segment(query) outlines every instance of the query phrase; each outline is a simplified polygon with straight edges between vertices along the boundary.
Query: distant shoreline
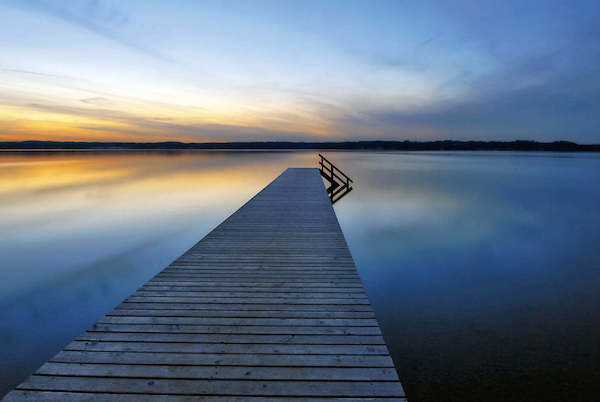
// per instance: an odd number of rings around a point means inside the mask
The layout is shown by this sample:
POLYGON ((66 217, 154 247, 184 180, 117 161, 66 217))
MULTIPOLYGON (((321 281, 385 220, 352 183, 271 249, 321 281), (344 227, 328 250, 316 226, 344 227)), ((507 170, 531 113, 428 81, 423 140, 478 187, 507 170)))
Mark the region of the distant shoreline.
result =
POLYGON ((567 141, 544 142, 530 141, 460 141, 447 140, 443 141, 357 141, 335 142, 281 142, 277 141, 257 142, 188 143, 182 142, 149 142, 145 143, 129 142, 77 142, 43 141, 0 142, 0 150, 372 150, 425 151, 525 151, 560 152, 600 152, 600 144, 579 144, 567 141))

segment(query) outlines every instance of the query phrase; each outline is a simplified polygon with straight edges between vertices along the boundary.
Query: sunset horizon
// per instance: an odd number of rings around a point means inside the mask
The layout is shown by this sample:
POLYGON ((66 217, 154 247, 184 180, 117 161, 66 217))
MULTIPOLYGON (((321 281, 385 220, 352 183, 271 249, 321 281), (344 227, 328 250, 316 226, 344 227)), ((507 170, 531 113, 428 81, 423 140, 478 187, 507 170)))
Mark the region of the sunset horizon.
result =
POLYGON ((0 4, 5 23, 0 28, 0 83, 0 142, 29 140, 153 142, 160 141, 205 142, 246 141, 443 140, 515 140, 600 142, 600 131, 589 116, 600 114, 597 100, 600 88, 593 66, 598 64, 596 9, 583 2, 565 7, 560 1, 538 8, 535 2, 521 2, 519 7, 489 3, 475 5, 462 1, 453 6, 440 1, 406 5, 383 1, 372 7, 364 2, 254 2, 158 3, 149 2, 10 0, 0 4))

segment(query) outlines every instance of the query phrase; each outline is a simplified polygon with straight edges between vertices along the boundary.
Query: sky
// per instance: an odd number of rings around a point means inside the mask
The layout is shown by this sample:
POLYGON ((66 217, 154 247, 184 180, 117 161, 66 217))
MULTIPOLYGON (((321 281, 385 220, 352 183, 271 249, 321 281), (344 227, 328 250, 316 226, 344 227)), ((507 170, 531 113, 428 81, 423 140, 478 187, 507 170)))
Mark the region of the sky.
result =
POLYGON ((579 0, 433 1, 351 1, 321 0, 275 1, 31 0, 0 0, 0 141, 41 140, 114 141, 321 141, 386 139, 397 140, 566 140, 600 144, 600 2, 579 0))

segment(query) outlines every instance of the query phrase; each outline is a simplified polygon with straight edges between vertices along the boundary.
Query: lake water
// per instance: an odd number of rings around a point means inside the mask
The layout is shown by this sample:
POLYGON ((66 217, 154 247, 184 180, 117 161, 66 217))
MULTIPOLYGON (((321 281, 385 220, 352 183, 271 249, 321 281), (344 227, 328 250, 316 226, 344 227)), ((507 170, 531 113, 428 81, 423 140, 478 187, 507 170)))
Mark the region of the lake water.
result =
MULTIPOLYGON (((410 401, 469 401, 540 400, 553 401, 598 400, 600 389, 600 154, 453 152, 393 153, 380 152, 330 152, 325 155, 356 180, 355 190, 334 206, 410 401)), ((317 166, 316 152, 142 152, 110 151, 102 152, 0 152, 0 395, 7 392, 75 337, 216 226, 287 167, 317 166)))

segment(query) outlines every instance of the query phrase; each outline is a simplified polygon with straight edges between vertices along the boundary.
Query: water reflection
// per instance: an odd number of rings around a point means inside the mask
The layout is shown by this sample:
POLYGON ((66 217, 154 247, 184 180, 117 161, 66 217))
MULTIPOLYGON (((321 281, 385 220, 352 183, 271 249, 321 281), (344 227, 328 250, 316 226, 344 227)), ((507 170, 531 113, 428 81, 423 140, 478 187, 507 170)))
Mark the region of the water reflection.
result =
POLYGON ((571 155, 476 153, 424 153, 420 154, 365 154, 341 155, 340 165, 356 169, 360 186, 350 199, 335 206, 336 210, 403 381, 412 400, 498 400, 597 400, 600 381, 600 296, 599 251, 600 155, 571 155))
POLYGON ((3 279, 0 283, 0 357, 1 395, 20 381, 144 282, 191 246, 281 172, 282 166, 290 164, 308 165, 314 154, 234 152, 61 152, 0 153, 0 271, 3 279))
MULTIPOLYGON (((327 157, 355 180, 355 191, 334 205, 410 400, 594 400, 600 389, 600 273, 600 230, 600 156, 596 154, 476 153, 326 153, 327 157)), ((0 355, 1 395, 191 245, 289 166, 317 166, 316 152, 32 152, 0 154, 0 272, 0 355)))

